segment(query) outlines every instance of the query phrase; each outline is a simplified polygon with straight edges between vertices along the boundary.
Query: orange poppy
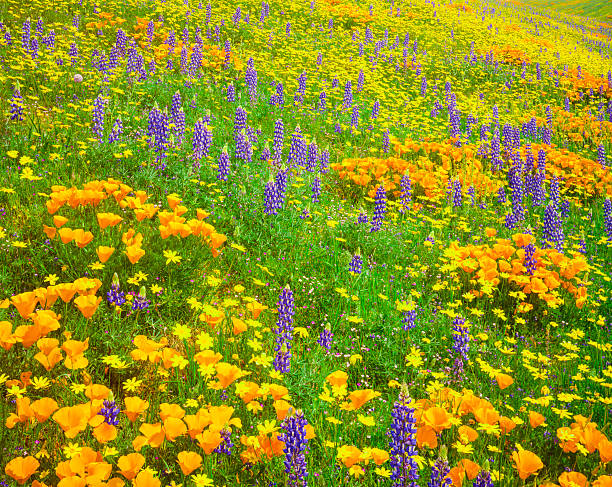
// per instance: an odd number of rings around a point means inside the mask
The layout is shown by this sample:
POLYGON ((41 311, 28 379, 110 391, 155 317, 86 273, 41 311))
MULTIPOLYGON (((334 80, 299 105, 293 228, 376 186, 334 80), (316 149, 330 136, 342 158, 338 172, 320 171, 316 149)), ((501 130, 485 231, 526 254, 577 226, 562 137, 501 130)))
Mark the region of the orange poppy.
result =
POLYGON ((561 487, 586 487, 588 484, 587 477, 579 472, 571 471, 569 472, 564 472, 559 476, 558 480, 561 487))
POLYGON ((183 451, 178 454, 177 458, 177 462, 183 474, 186 476, 190 475, 193 471, 197 470, 202 464, 202 457, 198 454, 194 452, 190 451, 183 451))
POLYGON ((88 231, 84 231, 83 229, 78 229, 73 231, 73 239, 75 243, 79 248, 83 248, 87 245, 92 241, 94 237, 92 233, 88 231))
POLYGON ((64 224, 68 222, 68 218, 59 215, 55 215, 53 218, 53 222, 54 224, 57 228, 61 228, 64 224))
POLYGON ((500 389, 502 390, 508 387, 514 383, 514 379, 510 376, 506 374, 501 373, 496 376, 496 380, 500 389))
POLYGON ((54 399, 47 397, 35 401, 31 404, 31 408, 34 415, 36 419, 39 423, 44 423, 58 408, 58 404, 54 399))
POLYGON ((290 403, 284 400, 276 400, 273 405, 275 409, 277 417, 278 420, 281 421, 285 419, 289 411, 292 407, 290 403))
POLYGON ((96 250, 96 253, 101 263, 106 263, 112 254, 114 253, 115 249, 114 247, 104 246, 98 246, 96 250))
POLYGON ((183 435, 187 432, 187 428, 185 424, 181 419, 173 417, 168 417, 163 420, 163 425, 165 436, 167 440, 172 442, 178 437, 183 435))
POLYGON ((135 245, 129 245, 124 252, 127 256, 131 264, 135 264, 145 255, 145 251, 139 246, 135 245))
POLYGON ((15 295, 11 298, 11 302, 17 309, 22 318, 27 319, 29 315, 33 312, 35 307, 38 303, 39 299, 34 292, 26 292, 15 295))
POLYGON ((115 226, 123 220, 121 216, 111 213, 98 213, 96 214, 100 229, 104 229, 110 226, 115 226))
POLYGON ((166 435, 161 423, 150 424, 148 423, 143 423, 138 430, 143 434, 133 439, 132 444, 136 451, 140 451, 144 445, 148 445, 154 448, 158 448, 163 442, 166 435))
POLYGON ((254 300, 254 301, 249 302, 246 307, 248 311, 252 313, 254 319, 257 320, 259 316, 263 310, 268 309, 268 306, 266 306, 254 300))
POLYGON ((606 475, 601 475, 593 482, 592 487, 612 487, 612 476, 606 475))
POLYGON ((246 404, 250 402, 256 398, 260 397, 259 389, 260 389, 259 385, 256 383, 248 381, 243 381, 236 384, 236 393, 244 402, 246 404))
POLYGON ((600 456, 601 462, 605 464, 606 463, 612 460, 612 442, 608 440, 604 435, 603 435, 598 444, 598 449, 600 456))
POLYGON ((70 301, 73 297, 77 290, 74 283, 63 283, 55 286, 58 294, 62 301, 66 303, 70 301))
POLYGON ((17 457, 8 462, 5 467, 5 473, 19 484, 22 485, 34 474, 40 465, 40 464, 36 458, 32 456, 25 457, 17 457))
POLYGON ((206 455, 210 455, 221 443, 223 439, 219 431, 212 431, 208 429, 197 435, 195 438, 197 440, 200 447, 204 451, 206 455))
POLYGON ((64 227, 60 229, 59 228, 59 232, 60 238, 63 244, 67 244, 73 241, 74 237, 74 233, 72 229, 68 227, 64 227))
POLYGON ((470 443, 476 440, 479 436, 477 431, 470 427, 466 425, 462 425, 458 427, 458 432, 461 438, 467 439, 466 443, 468 442, 470 443))
POLYGON ((351 403, 343 403, 341 408, 345 410, 352 411, 360 409, 365 403, 381 395, 381 393, 370 389, 363 389, 361 390, 356 390, 352 392, 348 395, 348 399, 351 403))
POLYGON ((163 403, 160 406, 160 417, 162 421, 170 417, 175 418, 182 419, 185 415, 185 410, 177 404, 163 403))
POLYGON ((110 425, 104 421, 93 429, 93 434, 97 441, 102 444, 112 441, 117 437, 117 429, 114 425, 110 425))
POLYGON ((128 480, 132 480, 141 470, 145 463, 145 457, 139 453, 131 453, 131 454, 120 456, 117 464, 120 470, 119 473, 124 476, 128 480))
POLYGON ((233 331, 233 335, 238 335, 246 331, 247 329, 247 324, 242 320, 236 317, 232 317, 233 331))
POLYGON ((85 341, 69 340, 64 342, 61 348, 67 355, 64 362, 64 365, 71 370, 86 368, 88 364, 88 359, 84 357, 84 352, 88 349, 89 337, 85 341))
POLYGON ((126 415, 131 422, 134 422, 143 412, 147 410, 149 406, 149 402, 145 401, 140 398, 135 396, 136 397, 127 397, 124 399, 125 407, 124 411, 126 415))
POLYGON ((536 428, 545 422, 545 417, 541 414, 533 411, 529 411, 529 421, 532 428, 536 428))
POLYGON ((423 412, 421 419, 426 426, 430 426, 436 433, 439 433, 445 429, 449 428, 451 425, 450 420, 451 418, 445 409, 437 406, 434 406, 423 412))
POLYGON ((534 453, 527 450, 521 450, 512 452, 512 458, 520 478, 524 480, 533 474, 537 474, 538 471, 544 467, 544 466, 540 458, 534 453))
POLYGON ((211 388, 216 389, 226 389, 231 383, 240 378, 248 374, 248 372, 242 371, 239 367, 225 362, 221 362, 215 365, 216 373, 216 378, 219 382, 211 384, 211 388))
POLYGON ((451 480, 451 485, 455 487, 462 487, 466 474, 465 469, 460 466, 458 466, 450 469, 446 477, 451 480))
POLYGON ((331 386, 339 387, 346 386, 348 378, 348 374, 346 372, 338 370, 326 376, 326 380, 331 386))
POLYGON ((350 468, 357 463, 361 461, 362 452, 356 447, 352 445, 345 445, 338 448, 337 455, 337 459, 341 461, 345 466, 346 468, 350 468))
POLYGON ((430 426, 425 425, 417 427, 417 431, 416 438, 418 448, 420 449, 426 446, 433 449, 437 447, 438 443, 437 436, 435 430, 430 426))
POLYGON ((64 432, 67 438, 73 438, 82 431, 84 431, 87 427, 89 419, 90 409, 89 404, 81 404, 74 406, 61 408, 54 413, 52 417, 54 421, 58 423, 64 432))
POLYGON ((501 432, 504 434, 506 434, 513 430, 517 425, 513 420, 505 416, 500 416, 499 420, 499 424, 501 432))
POLYGON ((91 318, 97 309, 103 297, 97 297, 97 299, 95 295, 81 295, 74 299, 74 303, 84 317, 88 319, 91 318))
POLYGON ((145 335, 136 335, 133 340, 134 345, 138 348, 130 353, 133 359, 139 361, 149 361, 152 363, 156 363, 160 361, 162 357, 160 350, 168 344, 167 339, 164 337, 158 342, 148 339, 145 335))
POLYGON ((481 467, 477 463, 465 458, 459 461, 459 465, 466 473, 469 480, 473 480, 477 476, 481 469, 481 467))
POLYGON ((55 227, 51 227, 44 224, 43 225, 43 230, 49 239, 53 239, 56 236, 57 230, 55 227))
POLYGON ((134 479, 132 483, 133 487, 161 487, 161 481, 153 476, 153 474, 147 470, 141 470, 138 474, 134 479))

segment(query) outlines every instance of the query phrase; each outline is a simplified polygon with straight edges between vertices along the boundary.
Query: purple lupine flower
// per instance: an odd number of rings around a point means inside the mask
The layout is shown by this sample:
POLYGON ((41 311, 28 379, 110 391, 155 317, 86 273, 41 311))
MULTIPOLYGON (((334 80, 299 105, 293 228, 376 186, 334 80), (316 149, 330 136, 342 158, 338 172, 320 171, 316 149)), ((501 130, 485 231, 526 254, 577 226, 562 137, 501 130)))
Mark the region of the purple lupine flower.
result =
POLYGON ((312 139, 314 140, 309 144, 308 148, 308 152, 306 169, 310 172, 314 172, 316 168, 316 165, 319 159, 318 146, 317 148, 316 140, 312 139))
POLYGON ((293 317, 295 313, 294 306, 294 298, 292 292, 288 285, 282 290, 277 304, 278 308, 278 317, 275 330, 276 337, 275 339, 276 343, 275 350, 277 353, 273 363, 275 370, 282 373, 286 373, 290 370, 291 342, 293 338, 293 317))
POLYGON ((548 204, 546 208, 544 214, 543 239, 544 241, 543 248, 547 248, 553 243, 557 251, 562 252, 564 243, 564 235, 562 225, 562 221, 558 214, 556 207, 552 204, 548 204))
POLYGON ((31 24, 29 16, 22 24, 22 47, 25 52, 28 53, 30 48, 31 42, 31 24))
POLYGON ((293 167, 303 167, 306 162, 307 153, 306 143, 302 135, 299 124, 292 135, 292 139, 289 154, 289 159, 293 167))
POLYGON ((327 106, 327 94, 323 90, 319 96, 319 110, 323 112, 326 110, 327 106))
POLYGON ((235 139, 236 143, 235 154, 237 158, 241 159, 246 162, 251 162, 252 158, 253 150, 252 145, 247 135, 244 129, 237 133, 235 139))
POLYGON ((230 171, 230 158, 228 152, 227 143, 222 150, 219 157, 217 178, 220 180, 227 181, 230 171))
POLYGON ((393 419, 390 428, 387 433, 389 440, 389 446, 390 464, 392 471, 391 477, 393 487, 417 487, 417 480, 419 479, 418 468, 415 458, 418 453, 416 445, 416 420, 414 415, 415 409, 409 406, 412 401, 409 395, 407 386, 404 384, 401 389, 397 401, 395 401, 391 415, 393 419))
POLYGON ((284 205, 285 200, 288 181, 288 169, 283 166, 278 169, 275 175, 275 186, 277 194, 276 207, 279 211, 284 205))
POLYGON ((103 406, 98 414, 104 416, 104 422, 110 425, 117 426, 119 423, 118 416, 120 413, 120 408, 113 399, 109 400, 103 400, 103 406))
POLYGON ((320 202, 321 192, 321 180, 319 176, 317 174, 313 180, 311 188, 312 192, 312 197, 311 195, 312 201, 313 203, 317 203, 320 202))
POLYGON ((604 218, 604 226, 608 239, 608 241, 612 241, 612 200, 606 199, 603 204, 604 218))
POLYGON ((562 219, 566 219, 568 218, 570 213, 571 207, 570 201, 566 199, 562 201, 559 208, 560 212, 560 215, 562 219))
POLYGON ((323 58, 322 54, 320 51, 317 56, 316 63, 317 66, 321 66, 323 58))
POLYGON ((207 157, 212 143, 212 132, 202 118, 196 122, 194 127, 193 144, 193 157, 198 161, 204 157, 207 157))
POLYGON ((329 149, 328 147, 322 151, 320 157, 319 161, 320 171, 322 174, 326 174, 329 170, 329 158, 330 156, 329 149))
POLYGON ((123 125, 122 121, 120 117, 118 117, 115 121, 112 127, 111 132, 109 135, 109 143, 113 143, 119 140, 119 137, 122 135, 123 131, 123 125))
POLYGON ((220 431, 220 435, 223 441, 219 445, 212 453, 223 454, 229 456, 231 455, 231 450, 234 445, 231 438, 231 430, 228 428, 224 428, 220 431))
POLYGON ((440 455, 437 459, 432 467, 432 472, 430 480, 427 485, 427 487, 450 487, 452 484, 452 480, 448 476, 450 469, 449 463, 447 459, 446 452, 446 448, 442 446, 440 455))
POLYGON ((604 169, 605 169, 607 165, 606 158, 606 152, 603 143, 600 143, 598 147, 598 155, 597 160, 600 164, 603 170, 604 169))
POLYGON ((140 310, 145 309, 149 307, 150 301, 146 299, 146 289, 142 285, 137 295, 134 297, 132 305, 132 310, 140 310))
POLYGON ((307 447, 308 441, 305 428, 308 423, 302 411, 298 409, 295 413, 291 410, 282 423, 283 432, 277 437, 286 444, 283 449, 285 456, 284 464, 285 471, 288 475, 287 487, 307 487, 308 483, 307 480, 308 474, 306 460, 307 447))
POLYGON ((92 130, 98 139, 101 144, 103 142, 104 122, 104 110, 106 102, 100 93, 93 103, 92 118, 92 130))
POLYGON ((536 251, 536 246, 532 243, 528 243, 524 248, 524 265, 529 275, 533 275, 537 267, 537 261, 534 256, 536 251))
POLYGON ((352 110, 351 119, 351 128, 357 128, 359 121, 359 113, 358 106, 355 105, 352 110))
POLYGON ((470 198, 471 205, 474 206, 475 204, 475 190, 473 185, 470 185, 468 188, 467 193, 470 198))
POLYGON ((179 148, 182 144, 186 127, 185 114, 183 110, 179 108, 179 110, 174 117, 173 122, 174 127, 175 145, 179 148))
POLYGON ((374 232, 380 230, 385 216, 387 203, 386 198, 386 193, 383 181, 377 189, 375 197, 375 207, 372 220, 372 224, 370 232, 374 232))
POLYGON ((241 19, 241 8, 239 7, 237 7, 234 14, 232 19, 234 24, 234 27, 238 27, 239 23, 241 19))
POLYGON ((386 129, 386 130, 383 134, 382 149, 384 153, 388 153, 389 151, 390 140, 389 135, 389 129, 386 129))
POLYGON ((472 487, 494 487, 494 484, 492 480, 490 472, 486 470, 481 469, 478 474, 475 478, 473 482, 472 487))
POLYGON ((198 76, 198 70, 200 69, 203 57, 203 53, 202 51, 203 47, 201 43, 196 43, 193 49, 190 60, 189 65, 189 75, 193 77, 198 76))
POLYGON ((347 109, 352 107, 353 99, 352 89, 352 85, 350 80, 347 80, 345 87, 343 101, 343 106, 346 110, 347 109))
POLYGON ((257 72, 252 66, 247 66, 245 74, 245 82, 248 88, 249 95, 251 102, 255 102, 257 98, 257 85, 258 79, 257 72))
POLYGON ((125 294, 123 291, 120 291, 120 283, 119 278, 116 271, 113 276, 111 285, 110 289, 107 293, 107 301, 112 305, 119 306, 123 305, 126 301, 125 294))
POLYGON ((410 203, 412 199, 412 186, 411 181, 408 170, 407 170, 402 177, 400 181, 400 186, 402 189, 402 207, 400 210, 403 214, 410 209, 410 203))
POLYGON ((349 272, 353 275, 358 275, 362 273, 363 263, 363 259, 361 255, 359 248, 353 256, 349 264, 349 272))
POLYGON ((19 121, 24 121, 23 112, 23 98, 20 92, 20 88, 18 82, 14 88, 12 97, 10 101, 10 108, 9 110, 10 120, 19 121))
POLYGON ((328 323, 322 330, 317 341, 319 345, 327 350, 330 350, 332 341, 333 334, 331 328, 328 323))
POLYGON ((380 105, 379 100, 376 100, 373 105, 372 108, 371 117, 369 118, 373 119, 373 120, 378 118, 380 110, 380 105))
POLYGON ((149 41, 149 45, 151 45, 152 41, 153 41, 155 25, 153 21, 154 20, 150 20, 147 25, 147 27, 146 34, 149 41))
POLYGON ((468 363, 469 359, 468 354, 470 349, 469 344, 470 339, 469 328, 466 324, 466 320, 462 316, 457 316, 453 321, 453 344, 452 348, 454 353, 455 362, 454 363, 454 372, 457 378, 462 377, 464 364, 468 363))
POLYGON ((491 169, 494 171, 502 169, 503 165, 503 161, 501 157, 500 136, 499 131, 496 127, 493 137, 491 141, 491 169))
POLYGON ((246 130, 247 118, 247 114, 245 110, 240 106, 238 106, 235 111, 234 130, 234 136, 236 137, 242 130, 246 130))
POLYGON ((279 162, 282 156, 284 137, 284 127, 283 120, 279 118, 275 121, 274 130, 273 148, 274 156, 275 161, 279 162))
POLYGON ((169 118, 166 111, 160 111, 156 106, 151 110, 155 113, 150 116, 149 123, 149 134, 152 139, 152 144, 157 155, 156 161, 159 162, 166 157, 166 153, 170 140, 169 118))
POLYGON ((523 184, 523 180, 521 176, 521 169, 519 165, 514 165, 509 172, 510 181, 509 182, 511 193, 512 211, 517 221, 521 221, 525 219, 525 209, 523 203, 523 197, 524 191, 523 184))
POLYGON ((184 43, 181 49, 180 65, 182 74, 186 74, 187 73, 188 53, 187 44, 184 43))
POLYGON ((265 213, 269 215, 278 215, 278 194, 274 180, 273 180, 271 176, 269 180, 266 184, 264 191, 264 197, 265 213))
POLYGON ((427 92, 427 80, 425 76, 423 76, 421 82, 421 89, 420 93, 422 97, 425 97, 427 92))
POLYGON ((260 156, 260 160, 264 161, 268 161, 271 157, 271 153, 269 145, 269 144, 266 140, 264 147, 260 156))
POLYGON ((360 70, 358 77, 357 84, 357 91, 361 92, 362 91, 364 86, 365 78, 363 71, 364 70, 360 70))
POLYGON ((361 209, 359 214, 357 220, 356 224, 364 224, 368 223, 368 216, 366 212, 362 209, 361 209))
POLYGON ((560 202, 560 196, 559 179, 558 177, 554 177, 551 182, 549 193, 549 198, 551 203, 558 209, 560 202))
POLYGON ((224 45, 224 50, 225 54, 224 55, 224 68, 227 69, 229 68, 230 64, 231 48, 231 44, 229 39, 226 39, 224 45))
POLYGON ((459 179, 455 179, 453 182, 452 188, 453 192, 452 203, 453 201, 453 207, 461 207, 462 205, 462 188, 461 183, 459 179))
POLYGON ((230 102, 235 102, 236 100, 236 93, 234 85, 231 82, 227 87, 227 101, 230 102))

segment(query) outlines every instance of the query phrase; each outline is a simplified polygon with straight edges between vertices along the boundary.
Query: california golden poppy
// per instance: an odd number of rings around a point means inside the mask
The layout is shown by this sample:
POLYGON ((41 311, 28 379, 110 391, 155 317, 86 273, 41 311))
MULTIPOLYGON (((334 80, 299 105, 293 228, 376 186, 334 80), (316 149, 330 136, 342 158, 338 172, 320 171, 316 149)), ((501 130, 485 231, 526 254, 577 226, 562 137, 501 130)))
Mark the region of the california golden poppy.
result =
POLYGON ((194 471, 198 469, 202 464, 202 457, 198 454, 194 452, 190 451, 181 451, 177 456, 177 462, 182 472, 185 476, 189 475, 194 471))
POLYGON ((32 456, 27 456, 25 457, 17 457, 8 462, 5 467, 5 473, 19 484, 23 485, 38 468, 40 464, 36 458, 32 456))
POLYGON ((530 451, 521 449, 521 450, 512 452, 512 457, 515 467, 518 471, 519 477, 523 480, 534 474, 544 467, 544 466, 540 458, 534 453, 530 451))

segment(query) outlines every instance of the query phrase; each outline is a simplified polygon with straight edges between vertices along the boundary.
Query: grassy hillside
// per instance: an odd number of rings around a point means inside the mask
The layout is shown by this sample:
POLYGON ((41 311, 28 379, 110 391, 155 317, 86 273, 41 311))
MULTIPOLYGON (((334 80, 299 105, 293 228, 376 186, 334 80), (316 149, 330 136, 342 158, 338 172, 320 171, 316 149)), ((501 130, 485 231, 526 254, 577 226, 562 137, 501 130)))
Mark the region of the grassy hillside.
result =
POLYGON ((0 2, 0 413, 1 485, 116 486, 353 485, 612 486, 610 414, 612 299, 612 77, 608 5, 584 4, 582 13, 569 5, 467 2, 314 0, 310 2, 161 0, 53 1, 0 2))

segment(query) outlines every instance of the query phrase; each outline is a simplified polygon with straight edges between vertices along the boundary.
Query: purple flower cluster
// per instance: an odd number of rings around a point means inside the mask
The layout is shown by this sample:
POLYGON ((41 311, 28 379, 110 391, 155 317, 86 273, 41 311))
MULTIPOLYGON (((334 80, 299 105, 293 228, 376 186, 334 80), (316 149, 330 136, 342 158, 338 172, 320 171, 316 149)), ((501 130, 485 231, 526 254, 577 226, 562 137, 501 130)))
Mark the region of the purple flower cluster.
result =
POLYGON ((604 226, 608 239, 608 241, 612 241, 612 200, 606 199, 603 204, 604 216, 604 226))
POLYGON ((453 321, 453 343, 452 348, 455 356, 454 371, 456 377, 460 377, 463 372, 463 365, 468 362, 469 345, 470 339, 469 328, 466 324, 466 320, 462 316, 457 316, 453 321))
POLYGON ((362 274, 363 260, 359 250, 357 250, 357 251, 353 256, 349 264, 349 273, 356 275, 362 274))
POLYGON ((386 193, 383 182, 378 188, 376 192, 375 199, 375 207, 373 216, 372 221, 372 226, 369 232, 374 232, 381 229, 384 218, 386 211, 386 207, 387 203, 386 198, 386 193))
POLYGON ((387 434, 390 440, 389 442, 390 464, 392 471, 391 478, 394 482, 392 487, 417 487, 416 481, 419 479, 418 466, 414 457, 418 454, 416 446, 416 420, 414 415, 415 409, 409 406, 412 400, 408 394, 407 387, 404 385, 402 389, 391 413, 393 420, 390 428, 387 434))
POLYGON ((332 341, 333 334, 331 331, 331 327, 327 324, 320 333, 319 337, 317 341, 319 345, 327 350, 330 350, 332 341))
POLYGON ((285 456, 284 464, 285 466, 285 471, 288 475, 287 487, 307 487, 308 483, 307 480, 308 474, 306 460, 307 447, 308 441, 305 428, 308 423, 301 410, 297 410, 294 414, 290 413, 285 419, 282 424, 283 432, 277 437, 286 444, 283 449, 285 456))
POLYGON ((104 422, 110 425, 116 426, 119 423, 118 416, 120 412, 120 408, 119 407, 114 400, 104 400, 102 408, 98 414, 104 416, 104 422))
POLYGON ((553 203, 546 206, 544 214, 543 239, 544 243, 543 247, 546 248, 553 243, 555 247, 559 252, 563 252, 564 240, 565 239, 562 225, 562 221, 553 203))
POLYGON ((279 297, 278 306, 278 317, 275 330, 276 336, 276 343, 275 350, 277 353, 273 363, 275 370, 282 373, 286 373, 290 371, 291 343, 293 336, 293 317, 295 313, 294 308, 294 298, 292 292, 288 285, 282 291, 279 297))
POLYGON ((118 276, 116 272, 113 277, 110 290, 107 293, 107 301, 112 305, 119 306, 123 305, 126 301, 125 294, 123 291, 120 291, 120 284, 118 276))

